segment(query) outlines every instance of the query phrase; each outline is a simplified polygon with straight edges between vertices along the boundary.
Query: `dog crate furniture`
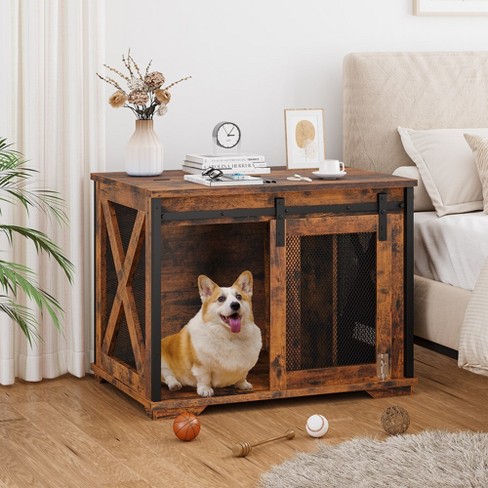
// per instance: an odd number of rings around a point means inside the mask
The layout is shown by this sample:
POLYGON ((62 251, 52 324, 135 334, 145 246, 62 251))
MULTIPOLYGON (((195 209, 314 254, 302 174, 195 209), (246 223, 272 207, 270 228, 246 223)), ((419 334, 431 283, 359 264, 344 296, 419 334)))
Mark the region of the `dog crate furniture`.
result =
POLYGON ((413 372, 413 266, 412 245, 414 180, 347 168, 347 176, 338 180, 288 181, 291 171, 273 168, 273 182, 255 186, 207 187, 183 181, 183 172, 169 170, 160 177, 130 177, 123 173, 94 174, 96 207, 95 277, 96 293, 96 355, 92 368, 98 380, 106 380, 142 404, 151 418, 172 417, 183 410, 199 413, 208 405, 362 390, 374 397, 411 393, 416 382, 413 372), (179 330, 200 308, 196 277, 204 273, 221 286, 230 286, 240 273, 248 268, 254 275, 253 307, 256 324, 262 329, 263 346, 258 363, 247 376, 254 390, 241 392, 232 388, 216 389, 214 397, 202 398, 189 386, 171 393, 160 380, 160 339, 179 330))

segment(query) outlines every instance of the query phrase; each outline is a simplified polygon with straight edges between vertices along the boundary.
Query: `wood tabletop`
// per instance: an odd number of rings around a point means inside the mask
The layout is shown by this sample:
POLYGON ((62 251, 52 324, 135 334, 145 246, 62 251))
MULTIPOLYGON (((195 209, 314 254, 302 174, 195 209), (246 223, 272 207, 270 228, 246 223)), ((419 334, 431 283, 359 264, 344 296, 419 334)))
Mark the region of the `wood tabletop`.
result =
POLYGON ((270 174, 262 176, 267 181, 277 181, 270 183, 265 183, 261 185, 241 185, 210 187, 188 182, 183 179, 184 172, 176 170, 164 171, 160 176, 138 177, 128 176, 125 172, 91 173, 91 179, 98 182, 119 186, 122 191, 130 189, 140 191, 149 194, 152 198, 167 197, 176 193, 180 196, 185 193, 189 193, 194 196, 203 195, 208 197, 209 193, 216 196, 226 194, 231 190, 233 194, 268 193, 303 190, 309 192, 317 190, 331 189, 366 188, 370 189, 400 187, 412 187, 417 185, 417 180, 346 167, 347 174, 342 178, 334 180, 322 179, 314 175, 311 170, 289 170, 282 167, 272 167, 270 174), (291 181, 286 179, 296 173, 311 178, 312 182, 304 181, 291 181))

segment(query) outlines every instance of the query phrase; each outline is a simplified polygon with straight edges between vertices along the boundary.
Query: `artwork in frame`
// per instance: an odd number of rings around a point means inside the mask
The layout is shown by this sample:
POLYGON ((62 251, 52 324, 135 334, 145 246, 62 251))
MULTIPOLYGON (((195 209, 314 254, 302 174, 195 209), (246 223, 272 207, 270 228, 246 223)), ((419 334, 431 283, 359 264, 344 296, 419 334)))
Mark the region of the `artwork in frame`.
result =
POLYGON ((488 15, 488 0, 413 0, 413 9, 414 15, 488 15))
POLYGON ((318 168, 319 164, 325 157, 324 113, 323 109, 285 109, 285 131, 286 145, 287 167, 291 169, 299 169, 318 168))

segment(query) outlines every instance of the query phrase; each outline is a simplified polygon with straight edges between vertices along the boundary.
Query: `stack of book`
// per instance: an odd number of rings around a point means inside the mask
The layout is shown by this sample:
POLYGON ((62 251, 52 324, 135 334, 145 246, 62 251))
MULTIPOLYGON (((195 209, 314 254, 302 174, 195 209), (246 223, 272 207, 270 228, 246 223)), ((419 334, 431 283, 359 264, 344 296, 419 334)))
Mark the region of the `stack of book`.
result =
POLYGON ((206 170, 210 168, 220 169, 225 174, 238 174, 255 175, 270 174, 270 167, 268 167, 264 156, 253 154, 240 154, 218 155, 187 154, 182 166, 183 171, 189 173, 199 175, 206 170))
POLYGON ((189 182, 207 186, 222 186, 245 185, 254 185, 263 184, 264 180, 260 177, 256 176, 244 175, 223 175, 220 177, 215 179, 209 178, 205 176, 193 174, 184 175, 184 180, 189 182))

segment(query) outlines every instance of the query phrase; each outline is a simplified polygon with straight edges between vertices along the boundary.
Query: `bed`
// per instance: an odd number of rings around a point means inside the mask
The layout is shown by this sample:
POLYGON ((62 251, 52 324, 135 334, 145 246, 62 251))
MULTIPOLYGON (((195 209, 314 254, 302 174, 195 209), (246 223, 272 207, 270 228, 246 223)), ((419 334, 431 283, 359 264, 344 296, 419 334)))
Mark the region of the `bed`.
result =
POLYGON ((419 182, 414 193, 414 269, 414 331, 416 342, 458 358, 459 366, 480 374, 488 375, 488 107, 488 52, 419 52, 415 53, 351 53, 344 58, 343 103, 343 161, 349 166, 414 178, 419 182))

